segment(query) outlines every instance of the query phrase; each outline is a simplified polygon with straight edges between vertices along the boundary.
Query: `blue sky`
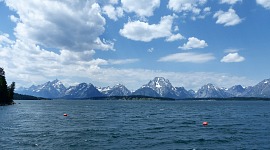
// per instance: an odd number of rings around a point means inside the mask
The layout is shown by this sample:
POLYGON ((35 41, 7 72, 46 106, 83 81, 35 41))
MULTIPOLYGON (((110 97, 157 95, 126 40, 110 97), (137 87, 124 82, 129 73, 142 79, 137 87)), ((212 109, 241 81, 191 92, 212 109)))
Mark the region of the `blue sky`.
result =
POLYGON ((239 83, 245 86, 253 85, 262 80, 270 77, 270 72, 268 68, 270 52, 270 0, 154 0, 115 0, 63 1, 51 0, 41 1, 29 0, 25 1, 7 0, 0 0, 0 66, 5 68, 7 78, 9 82, 14 81, 20 86, 29 86, 46 82, 50 80, 59 79, 66 85, 72 85, 82 82, 92 83, 97 86, 112 86, 119 83, 126 85, 130 90, 135 90, 157 76, 168 78, 174 86, 183 86, 189 89, 197 89, 206 83, 212 83, 220 87, 229 87, 239 83))

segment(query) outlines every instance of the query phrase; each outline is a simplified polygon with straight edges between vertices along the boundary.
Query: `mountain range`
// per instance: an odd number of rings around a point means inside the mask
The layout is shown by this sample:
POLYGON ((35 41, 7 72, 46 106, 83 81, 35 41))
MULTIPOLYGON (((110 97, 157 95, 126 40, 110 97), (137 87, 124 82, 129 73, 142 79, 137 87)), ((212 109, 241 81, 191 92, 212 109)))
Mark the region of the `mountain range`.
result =
POLYGON ((103 97, 112 96, 129 96, 134 95, 143 96, 160 97, 164 97, 176 99, 204 98, 219 98, 242 97, 253 97, 270 98, 270 79, 266 79, 262 81, 254 86, 244 87, 240 85, 236 85, 230 88, 220 88, 210 83, 202 86, 198 91, 191 90, 187 90, 183 87, 175 87, 171 84, 169 80, 162 77, 156 77, 135 91, 132 92, 123 85, 122 84, 118 84, 112 87, 95 87, 93 84, 81 83, 75 86, 65 87, 62 82, 58 80, 50 81, 40 85, 33 85, 28 88, 22 87, 17 89, 16 92, 20 94, 25 94, 39 97, 50 98, 68 98, 66 99, 79 98, 103 97))

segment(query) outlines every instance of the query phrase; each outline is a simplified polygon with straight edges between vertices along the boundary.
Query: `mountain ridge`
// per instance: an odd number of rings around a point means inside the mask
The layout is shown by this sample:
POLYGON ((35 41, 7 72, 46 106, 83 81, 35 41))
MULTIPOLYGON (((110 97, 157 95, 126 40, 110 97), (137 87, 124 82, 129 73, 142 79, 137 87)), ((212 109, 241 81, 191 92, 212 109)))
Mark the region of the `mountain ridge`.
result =
POLYGON ((90 83, 82 83, 69 87, 65 87, 62 82, 58 80, 50 81, 40 85, 33 85, 28 88, 22 87, 15 91, 20 94, 25 94, 39 97, 50 98, 80 98, 101 97, 122 96, 126 96, 139 95, 153 97, 164 97, 176 99, 181 99, 204 98, 216 98, 249 97, 270 98, 270 79, 266 79, 253 86, 245 87, 238 85, 233 86, 229 88, 220 88, 210 83, 202 86, 198 91, 191 90, 187 90, 183 87, 175 87, 171 84, 169 80, 162 77, 155 77, 154 79, 143 85, 139 88, 133 92, 132 92, 123 85, 122 84, 118 84, 112 87, 96 87, 90 83))

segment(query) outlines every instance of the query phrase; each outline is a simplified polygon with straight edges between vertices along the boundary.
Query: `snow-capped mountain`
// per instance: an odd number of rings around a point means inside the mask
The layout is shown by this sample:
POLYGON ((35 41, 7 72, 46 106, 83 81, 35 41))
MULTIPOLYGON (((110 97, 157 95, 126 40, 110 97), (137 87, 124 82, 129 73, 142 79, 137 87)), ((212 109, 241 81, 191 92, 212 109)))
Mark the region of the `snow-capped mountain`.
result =
POLYGON ((34 85, 28 88, 19 88, 16 92, 20 94, 32 95, 33 96, 48 98, 63 98, 61 97, 70 98, 82 98, 99 97, 104 95, 102 94, 91 84, 82 83, 75 86, 70 86, 72 87, 67 88, 63 85, 61 81, 57 80, 53 80, 55 81, 50 81, 45 83, 41 85, 37 85, 37 86, 34 85))
POLYGON ((70 87, 66 90, 64 98, 83 98, 100 97, 104 95, 98 91, 92 84, 82 83, 79 84, 75 86, 72 86, 70 87))
POLYGON ((97 88, 99 91, 100 92, 105 95, 108 96, 127 96, 131 94, 130 90, 128 90, 125 86, 121 84, 118 84, 113 87, 107 87, 101 88, 97 88))
POLYGON ((192 98, 193 96, 192 94, 187 91, 184 87, 175 87, 171 84, 169 80, 162 77, 155 77, 154 79, 149 81, 148 84, 143 85, 142 87, 133 93, 133 95, 140 95, 158 97, 164 97, 180 99, 188 98, 192 98))
POLYGON ((246 97, 261 97, 270 98, 270 79, 266 79, 262 81, 256 85, 252 87, 247 89, 243 96, 246 97))
POLYGON ((175 87, 176 90, 176 94, 178 98, 183 98, 181 99, 189 98, 193 98, 194 97, 193 92, 195 91, 188 91, 183 87, 175 87))
POLYGON ((197 98, 225 98, 232 97, 234 96, 226 92, 226 90, 221 88, 216 87, 212 84, 208 84, 203 86, 197 91, 195 98, 196 97, 197 98))
POLYGON ((18 88, 15 93, 30 95, 39 97, 50 98, 86 98, 106 96, 121 96, 136 95, 156 97, 164 97, 180 99, 189 98, 217 98, 240 97, 265 97, 270 98, 270 79, 266 79, 254 86, 250 86, 245 88, 240 85, 234 86, 228 89, 215 87, 213 84, 208 84, 203 86, 196 92, 192 90, 187 91, 184 87, 175 87, 166 79, 162 77, 156 77, 140 88, 132 93, 123 85, 119 84, 113 87, 97 88, 91 84, 83 83, 67 88, 58 80, 50 81, 40 85, 33 85, 28 88, 18 88))
POLYGON ((15 91, 20 94, 24 94, 31 95, 39 97, 52 98, 58 98, 64 96, 65 90, 66 92, 66 88, 62 83, 62 82, 58 80, 53 80, 55 81, 50 81, 45 83, 41 85, 36 86, 34 85, 29 88, 19 88, 19 89, 15 91))
POLYGON ((158 93, 160 97, 166 97, 173 98, 177 98, 176 89, 177 88, 173 87, 169 80, 166 79, 162 77, 155 77, 154 79, 149 81, 150 82, 142 87, 147 87, 152 89, 157 93, 158 93))
POLYGON ((247 88, 242 87, 244 86, 238 85, 236 85, 232 87, 227 90, 227 92, 236 97, 242 97, 245 93, 247 88))

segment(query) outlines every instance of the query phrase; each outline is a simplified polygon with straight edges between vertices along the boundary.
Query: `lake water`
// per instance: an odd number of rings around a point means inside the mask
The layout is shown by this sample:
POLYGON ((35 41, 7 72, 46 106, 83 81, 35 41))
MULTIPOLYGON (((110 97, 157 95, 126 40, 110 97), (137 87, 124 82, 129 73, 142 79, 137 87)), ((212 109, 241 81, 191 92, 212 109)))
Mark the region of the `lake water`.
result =
POLYGON ((54 149, 58 150, 63 149, 88 149, 93 150, 98 149, 113 149, 117 150, 138 149, 154 149, 152 150, 165 149, 270 149, 270 101, 102 101, 80 100, 53 100, 51 101, 16 101, 17 105, 0 107, 0 149, 54 149), (201 125, 203 121, 208 121, 208 126, 201 125), (62 116, 66 113, 68 116, 62 116))

